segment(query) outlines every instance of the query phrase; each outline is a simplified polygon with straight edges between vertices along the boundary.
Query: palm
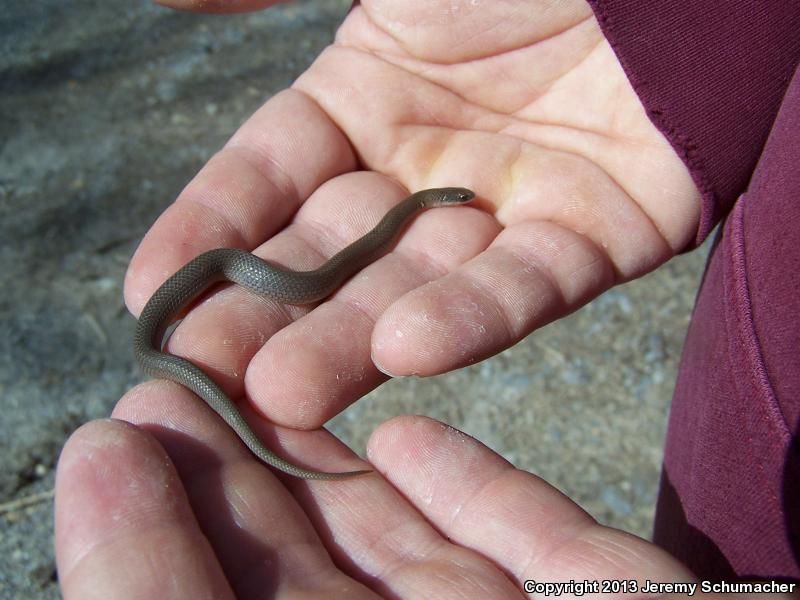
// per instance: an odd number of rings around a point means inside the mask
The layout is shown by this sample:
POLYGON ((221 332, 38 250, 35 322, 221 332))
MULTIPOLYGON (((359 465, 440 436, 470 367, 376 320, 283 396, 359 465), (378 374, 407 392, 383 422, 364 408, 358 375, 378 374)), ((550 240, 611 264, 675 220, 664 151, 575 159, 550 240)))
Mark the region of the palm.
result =
POLYGON ((596 246, 607 240, 609 258, 622 277, 634 277, 687 242, 694 221, 683 221, 697 197, 683 165, 647 117, 584 2, 557 3, 542 18, 536 8, 494 3, 437 25, 416 27, 410 16, 424 21, 443 7, 431 2, 404 3, 378 2, 354 9, 340 30, 336 41, 294 86, 317 101, 348 136, 364 166, 419 186, 442 179, 466 181, 480 189, 489 209, 506 229, 524 222, 548 220, 583 235, 596 246), (618 245, 624 243, 620 218, 645 233, 658 251, 655 256, 631 258, 618 245), (657 209, 667 203, 671 210, 657 209))
MULTIPOLYGON (((548 8, 493 3, 436 25, 415 26, 415 19, 425 22, 444 8, 437 3, 423 2, 403 3, 377 2, 354 9, 340 30, 336 41, 294 86, 318 101, 352 142, 364 166, 391 175, 410 185, 424 185, 432 179, 452 178, 478 185, 500 223, 508 227, 524 221, 549 220, 588 234, 611 236, 610 215, 585 220, 594 213, 626 211, 634 221, 639 211, 661 228, 669 247, 687 243, 686 223, 674 222, 695 198, 683 166, 649 121, 584 2, 561 3, 548 8), (656 208, 666 197, 671 201, 681 197, 684 203, 670 214, 658 214, 656 208)), ((627 276, 637 275, 645 265, 620 270, 627 276)), ((626 263, 624 256, 613 257, 614 263, 626 263)))

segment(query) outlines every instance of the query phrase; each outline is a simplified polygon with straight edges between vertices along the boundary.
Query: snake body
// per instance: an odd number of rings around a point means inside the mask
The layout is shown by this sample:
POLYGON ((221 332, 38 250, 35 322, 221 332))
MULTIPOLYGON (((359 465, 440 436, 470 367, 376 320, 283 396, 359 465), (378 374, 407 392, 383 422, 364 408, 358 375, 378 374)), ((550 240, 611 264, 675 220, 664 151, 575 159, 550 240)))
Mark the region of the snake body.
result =
POLYGON ((239 412, 235 404, 208 375, 191 362, 162 351, 163 336, 168 325, 173 322, 181 310, 212 284, 225 280, 239 284, 260 295, 288 304, 302 305, 317 302, 329 296, 348 278, 381 255, 409 219, 421 209, 464 204, 474 198, 474 192, 464 188, 437 188, 416 192, 392 208, 372 230, 336 254, 320 267, 310 271, 293 271, 267 263, 247 251, 229 248, 214 249, 197 256, 164 282, 148 301, 139 318, 134 337, 134 353, 143 370, 152 377, 172 380, 185 386, 201 397, 234 431, 244 443, 260 460, 285 473, 307 479, 337 479, 365 473, 370 471, 328 472, 309 470, 295 465, 267 449, 239 412))

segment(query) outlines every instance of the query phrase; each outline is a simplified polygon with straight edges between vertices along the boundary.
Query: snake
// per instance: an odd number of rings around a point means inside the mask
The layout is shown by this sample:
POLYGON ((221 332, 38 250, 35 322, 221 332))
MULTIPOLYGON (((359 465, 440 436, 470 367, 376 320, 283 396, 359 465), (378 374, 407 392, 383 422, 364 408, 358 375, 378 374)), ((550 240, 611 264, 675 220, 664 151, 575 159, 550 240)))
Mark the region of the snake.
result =
POLYGON ((245 250, 234 248, 217 248, 202 253, 180 268, 161 285, 150 298, 140 314, 134 335, 134 354, 144 372, 151 377, 170 380, 186 387, 202 398, 227 424, 258 459, 283 473, 305 479, 332 480, 346 478, 371 472, 367 470, 329 472, 306 469, 280 457, 265 446, 238 410, 236 405, 206 373, 190 361, 163 351, 164 333, 189 304, 212 285, 226 280, 242 286, 259 295, 285 304, 309 305, 326 299, 354 274, 381 256, 410 219, 422 209, 462 205, 472 200, 476 195, 469 189, 457 187, 427 189, 411 194, 388 211, 373 229, 334 255, 318 268, 306 271, 295 271, 265 261, 245 250))

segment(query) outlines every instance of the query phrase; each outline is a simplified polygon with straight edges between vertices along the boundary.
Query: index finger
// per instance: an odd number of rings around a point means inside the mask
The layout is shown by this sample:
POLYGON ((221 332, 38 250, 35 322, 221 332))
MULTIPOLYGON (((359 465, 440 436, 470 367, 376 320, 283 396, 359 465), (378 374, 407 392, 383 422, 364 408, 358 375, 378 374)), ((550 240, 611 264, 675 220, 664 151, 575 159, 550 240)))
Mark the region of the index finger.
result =
POLYGON ((332 177, 355 169, 357 161, 347 139, 319 106, 304 94, 290 89, 279 93, 263 105, 204 167, 160 217, 145 236, 133 257, 125 278, 125 302, 136 316, 157 287, 170 275, 192 258, 209 249, 227 247, 251 250, 280 230, 311 192, 332 177))

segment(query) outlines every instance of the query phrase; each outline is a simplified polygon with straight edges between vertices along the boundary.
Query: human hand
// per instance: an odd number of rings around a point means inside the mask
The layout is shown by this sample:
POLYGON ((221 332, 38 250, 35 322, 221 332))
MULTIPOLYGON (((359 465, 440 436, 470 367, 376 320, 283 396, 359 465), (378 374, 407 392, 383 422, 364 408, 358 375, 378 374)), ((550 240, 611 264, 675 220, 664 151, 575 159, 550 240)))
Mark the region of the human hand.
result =
POLYGON ((133 260, 126 281, 126 300, 135 315, 163 279, 201 251, 223 246, 251 249, 258 255, 300 269, 314 266, 364 232, 409 190, 444 185, 469 186, 479 194, 479 207, 433 211, 418 218, 391 254, 372 265, 316 310, 278 307, 235 287, 218 293, 191 312, 170 340, 169 350, 203 366, 233 397, 247 396, 260 413, 276 423, 314 429, 386 378, 384 373, 430 375, 472 363, 508 347, 538 327, 573 310, 616 283, 635 278, 668 259, 692 239, 699 215, 699 197, 686 168, 648 118, 586 5, 579 0, 569 3, 491 3, 478 5, 434 2, 362 2, 351 11, 333 43, 289 90, 268 101, 194 179, 149 232, 133 260))
MULTIPOLYGON (((140 425, 134 428, 122 421, 97 421, 80 428, 66 444, 59 462, 56 493, 56 551, 60 584, 65 598, 264 598, 269 597, 520 598, 526 579, 546 583, 580 581, 690 582, 694 577, 666 553, 638 537, 601 526, 564 495, 534 475, 516 469, 498 455, 465 434, 423 417, 401 417, 384 424, 372 435, 367 452, 376 474, 347 480, 319 482, 272 476, 236 439, 230 430, 186 389, 170 383, 165 387, 149 381, 128 393, 119 403, 113 416, 140 425)), ((345 447, 325 431, 301 432, 260 423, 258 432, 283 446, 281 452, 294 460, 320 456, 351 469, 362 466, 345 447)), ((642 594, 618 593, 627 600, 639 598, 642 594)))

